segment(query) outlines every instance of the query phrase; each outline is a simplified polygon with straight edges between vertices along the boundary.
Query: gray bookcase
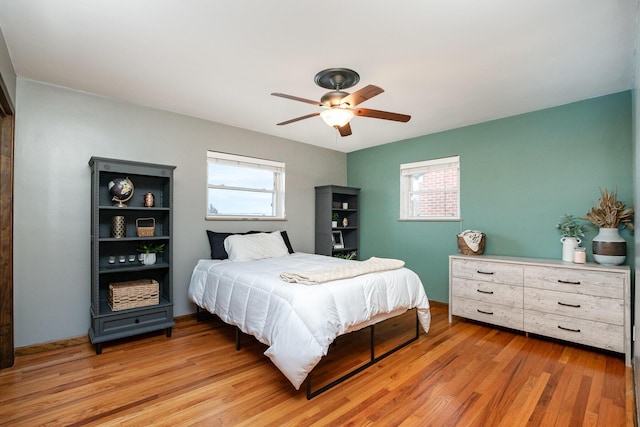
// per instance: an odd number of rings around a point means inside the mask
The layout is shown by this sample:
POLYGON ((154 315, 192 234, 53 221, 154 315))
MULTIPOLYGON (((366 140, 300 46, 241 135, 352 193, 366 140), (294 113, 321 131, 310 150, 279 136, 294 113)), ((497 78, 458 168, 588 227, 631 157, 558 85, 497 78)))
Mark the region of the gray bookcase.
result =
POLYGON ((316 215, 315 230, 315 253, 331 256, 344 256, 355 252, 357 260, 359 253, 359 188, 330 185, 316 187, 316 198, 315 211, 316 215), (334 242, 338 240, 337 235, 342 237, 342 247, 338 248, 334 247, 334 242), (336 214, 338 218, 337 228, 332 226, 332 218, 336 214), (342 225, 345 217, 348 222, 347 226, 342 225))
MULTIPOLYGON (((91 321, 89 337, 99 355, 102 351, 102 343, 113 340, 153 331, 165 329, 166 336, 170 338, 172 328, 175 324, 173 318, 172 251, 173 215, 173 176, 174 166, 92 157, 89 162, 91 169, 91 321), (157 281, 159 286, 159 303, 145 306, 113 311, 109 303, 109 284, 140 280, 151 279, 157 281), (108 188, 109 182, 117 178, 129 178, 134 186, 134 194, 124 207, 115 206, 108 188), (165 244, 163 252, 157 254, 157 263, 145 266, 138 259, 142 243, 165 244), (136 222, 140 218, 153 218, 155 222, 155 231, 151 237, 138 237, 136 222), (112 220, 113 216, 123 216, 125 221, 125 236, 112 237, 112 220), (153 207, 144 207, 144 196, 147 192, 153 194, 155 202, 153 207)), ((137 222, 148 226, 148 222, 137 222)))

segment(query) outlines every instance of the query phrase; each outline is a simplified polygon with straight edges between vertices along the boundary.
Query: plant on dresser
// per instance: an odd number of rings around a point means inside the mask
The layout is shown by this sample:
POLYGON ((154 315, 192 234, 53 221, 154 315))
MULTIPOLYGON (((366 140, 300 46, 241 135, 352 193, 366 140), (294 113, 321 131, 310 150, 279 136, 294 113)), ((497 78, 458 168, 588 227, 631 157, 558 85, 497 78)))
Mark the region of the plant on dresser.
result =
POLYGON ((102 344, 108 341, 157 330, 164 330, 169 338, 173 327, 172 246, 173 218, 172 207, 174 166, 92 157, 89 162, 91 173, 91 321, 89 336, 99 355, 102 351, 102 344), (114 194, 114 183, 127 182, 127 194, 114 194), (141 247, 157 256, 156 263, 145 263, 141 247), (142 224, 141 219, 148 220, 142 224))
POLYGON ((580 238, 584 238, 585 226, 577 223, 573 216, 569 214, 564 214, 561 218, 561 222, 555 225, 562 235, 560 240, 563 245, 562 260, 568 262, 574 262, 574 253, 582 241, 580 238))
POLYGON ((523 331, 625 354, 625 362, 630 367, 631 357, 630 268, 625 266, 604 266, 592 263, 569 265, 560 261, 511 257, 451 255, 449 259, 449 322, 453 315, 523 331))

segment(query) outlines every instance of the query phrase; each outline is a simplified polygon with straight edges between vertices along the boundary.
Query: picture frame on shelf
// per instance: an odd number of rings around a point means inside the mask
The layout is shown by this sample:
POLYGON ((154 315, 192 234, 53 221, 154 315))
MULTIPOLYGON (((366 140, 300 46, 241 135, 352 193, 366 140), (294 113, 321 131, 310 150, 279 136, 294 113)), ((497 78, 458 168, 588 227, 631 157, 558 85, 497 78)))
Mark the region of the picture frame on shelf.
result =
POLYGON ((332 247, 335 249, 343 249, 344 247, 344 243, 343 238, 342 231, 333 231, 332 234, 332 247))

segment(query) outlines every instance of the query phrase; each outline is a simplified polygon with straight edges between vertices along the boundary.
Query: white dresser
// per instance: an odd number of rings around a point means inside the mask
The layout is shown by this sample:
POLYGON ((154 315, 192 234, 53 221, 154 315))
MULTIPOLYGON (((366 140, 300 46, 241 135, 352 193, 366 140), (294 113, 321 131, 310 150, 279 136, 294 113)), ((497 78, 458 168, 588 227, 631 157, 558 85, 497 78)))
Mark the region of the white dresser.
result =
POLYGON ((449 322, 454 315, 527 332, 605 349, 625 354, 626 365, 631 365, 630 274, 629 266, 605 266, 597 264, 575 264, 554 260, 508 257, 452 255, 449 259, 449 322))

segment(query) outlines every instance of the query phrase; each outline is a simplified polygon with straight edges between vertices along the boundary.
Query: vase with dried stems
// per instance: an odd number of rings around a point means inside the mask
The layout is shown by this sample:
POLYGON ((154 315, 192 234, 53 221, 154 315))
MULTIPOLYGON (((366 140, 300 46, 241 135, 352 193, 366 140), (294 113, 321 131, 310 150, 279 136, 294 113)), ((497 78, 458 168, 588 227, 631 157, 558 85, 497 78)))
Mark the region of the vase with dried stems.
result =
POLYGON ((599 228, 599 232, 592 242, 592 248, 595 262, 605 265, 620 265, 626 260, 626 240, 619 233, 619 228, 626 226, 630 231, 634 231, 633 221, 634 215, 634 210, 618 200, 616 191, 609 192, 605 189, 601 189, 601 197, 597 204, 586 214, 586 218, 595 226, 599 228))

